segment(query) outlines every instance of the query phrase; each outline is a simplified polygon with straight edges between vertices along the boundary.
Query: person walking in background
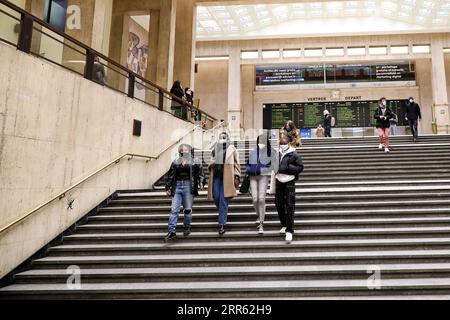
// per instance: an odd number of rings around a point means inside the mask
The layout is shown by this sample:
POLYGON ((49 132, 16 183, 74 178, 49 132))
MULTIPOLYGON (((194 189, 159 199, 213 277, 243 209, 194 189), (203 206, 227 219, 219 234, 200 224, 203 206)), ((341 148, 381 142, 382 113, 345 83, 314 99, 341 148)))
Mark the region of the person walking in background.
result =
POLYGON ((391 109, 387 105, 386 97, 385 99, 384 97, 379 100, 378 107, 375 112, 374 117, 376 120, 376 127, 378 130, 379 138, 380 140, 379 149, 384 149, 386 154, 390 152, 389 148, 390 146, 389 136, 390 130, 390 121, 393 116, 391 109))
POLYGON ((289 135, 293 138, 291 144, 292 147, 296 148, 301 146, 301 137, 298 130, 295 125, 293 121, 289 120, 290 121, 287 121, 283 128, 280 129, 280 135, 279 133, 280 138, 284 135, 289 135))
POLYGON ((417 142, 418 138, 418 125, 419 119, 421 120, 422 118, 420 106, 415 102, 413 97, 410 97, 408 102, 406 106, 406 121, 409 121, 409 123, 413 137, 414 142, 417 142))
POLYGON ((324 113, 324 126, 323 126, 325 130, 325 137, 330 138, 332 137, 331 133, 332 125, 332 117, 329 111, 327 110, 325 110, 324 113))
POLYGON ((393 113, 392 116, 392 118, 390 120, 390 134, 391 136, 395 136, 397 131, 398 118, 397 114, 393 113))
POLYGON ((266 209, 266 196, 268 191, 268 187, 271 174, 276 170, 275 168, 277 152, 271 145, 268 131, 258 137, 256 142, 257 144, 255 149, 251 151, 246 166, 246 172, 250 177, 250 189, 255 210, 257 216, 258 232, 260 234, 264 234, 264 225, 266 209))
POLYGON ((179 80, 175 81, 170 91, 170 93, 179 99, 181 101, 175 100, 177 99, 172 99, 171 109, 177 117, 179 117, 185 120, 187 119, 187 112, 186 108, 183 104, 182 102, 185 98, 185 94, 183 89, 179 80))
POLYGON ((298 179, 304 168, 301 157, 297 152, 290 144, 292 141, 292 136, 288 135, 283 135, 280 140, 280 150, 278 154, 278 163, 277 170, 275 173, 275 183, 271 187, 271 193, 275 192, 275 199, 277 211, 282 228, 279 234, 285 234, 285 239, 287 243, 291 243, 293 239, 294 229, 295 207, 296 196, 295 183, 298 179))
POLYGON ((193 157, 192 146, 183 143, 178 150, 179 154, 177 159, 172 162, 168 175, 165 188, 168 195, 172 197, 172 207, 168 227, 168 234, 165 239, 166 242, 176 239, 176 228, 181 206, 183 206, 184 212, 184 237, 189 236, 191 232, 192 214, 192 207, 194 197, 199 195, 198 190, 204 188, 205 180, 202 163, 199 159, 193 157))
POLYGON ((325 131, 321 124, 319 124, 316 130, 316 137, 319 138, 324 138, 325 136, 325 131))
POLYGON ((212 160, 209 166, 210 175, 209 177, 208 200, 214 200, 216 206, 219 211, 219 235, 224 235, 226 231, 225 228, 227 221, 229 201, 238 195, 236 190, 239 186, 240 182, 241 171, 238 152, 235 146, 231 144, 228 133, 224 132, 219 135, 219 139, 214 148, 212 154, 212 160))

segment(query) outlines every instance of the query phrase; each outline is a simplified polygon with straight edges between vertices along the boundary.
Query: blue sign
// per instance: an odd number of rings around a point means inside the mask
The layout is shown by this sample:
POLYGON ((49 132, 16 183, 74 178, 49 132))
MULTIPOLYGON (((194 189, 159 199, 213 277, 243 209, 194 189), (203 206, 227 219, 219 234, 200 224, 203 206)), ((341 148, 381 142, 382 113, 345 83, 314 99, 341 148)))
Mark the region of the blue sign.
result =
POLYGON ((312 136, 312 130, 310 129, 301 129, 300 132, 302 138, 311 138, 312 136))

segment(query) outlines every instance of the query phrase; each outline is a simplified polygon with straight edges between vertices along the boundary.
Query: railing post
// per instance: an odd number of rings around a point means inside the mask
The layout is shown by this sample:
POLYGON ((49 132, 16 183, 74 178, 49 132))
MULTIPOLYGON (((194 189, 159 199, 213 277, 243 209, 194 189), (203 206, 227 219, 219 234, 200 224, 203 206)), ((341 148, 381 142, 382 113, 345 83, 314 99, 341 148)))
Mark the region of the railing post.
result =
POLYGON ((17 48, 22 51, 26 53, 30 53, 31 49, 32 38, 33 30, 33 17, 27 14, 23 14, 21 20, 21 25, 19 38, 17 48))
POLYGON ((95 59, 95 55, 91 50, 87 50, 86 55, 86 64, 84 77, 89 80, 93 80, 93 76, 95 59))
POLYGON ((135 86, 135 76, 131 73, 129 73, 128 92, 128 97, 133 98, 134 98, 135 86))
POLYGON ((164 109, 164 94, 162 90, 160 88, 159 91, 159 101, 158 106, 159 110, 163 111, 164 109))

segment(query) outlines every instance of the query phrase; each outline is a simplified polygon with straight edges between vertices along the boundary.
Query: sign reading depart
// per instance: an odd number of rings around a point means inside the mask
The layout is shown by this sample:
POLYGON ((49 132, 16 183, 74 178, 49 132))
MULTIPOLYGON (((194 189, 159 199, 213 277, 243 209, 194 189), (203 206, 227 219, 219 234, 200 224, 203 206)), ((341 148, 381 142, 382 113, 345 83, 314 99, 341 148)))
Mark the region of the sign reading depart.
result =
POLYGON ((256 66, 256 87, 288 85, 317 84, 368 82, 416 81, 414 63, 406 62, 384 63, 358 64, 326 65, 327 64, 315 65, 300 65, 278 66, 256 66))
MULTIPOLYGON (((293 120, 296 124, 298 128, 314 128, 323 123, 323 114, 324 110, 328 110, 336 120, 336 128, 342 128, 365 127, 373 127, 377 124, 374 118, 375 111, 378 106, 376 101, 342 101, 340 102, 317 102, 297 103, 269 104, 265 105, 264 122, 266 125, 265 129, 274 129, 281 128, 287 120, 293 120)), ((398 126, 406 126, 405 113, 405 107, 408 100, 392 100, 387 103, 393 112, 397 114, 399 122, 398 126)))

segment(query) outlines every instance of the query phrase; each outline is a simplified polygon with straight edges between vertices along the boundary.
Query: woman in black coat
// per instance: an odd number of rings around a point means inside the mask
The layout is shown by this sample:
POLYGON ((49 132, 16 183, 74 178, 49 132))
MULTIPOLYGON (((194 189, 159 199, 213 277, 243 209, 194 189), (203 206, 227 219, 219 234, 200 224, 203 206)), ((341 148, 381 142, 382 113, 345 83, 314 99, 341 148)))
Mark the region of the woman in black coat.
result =
POLYGON ((177 80, 178 81, 175 81, 170 91, 170 93, 178 98, 178 99, 179 100, 172 99, 172 101, 171 108, 176 116, 185 120, 187 120, 187 112, 186 108, 181 101, 177 101, 182 100, 186 98, 185 93, 181 85, 181 81, 177 80))
POLYGON ((378 107, 375 112, 374 118, 376 119, 376 127, 378 130, 379 138, 380 140, 379 149, 384 149, 386 153, 390 152, 389 148, 390 146, 389 142, 390 126, 390 120, 395 116, 391 110, 387 105, 386 98, 381 98, 378 103, 378 107))

